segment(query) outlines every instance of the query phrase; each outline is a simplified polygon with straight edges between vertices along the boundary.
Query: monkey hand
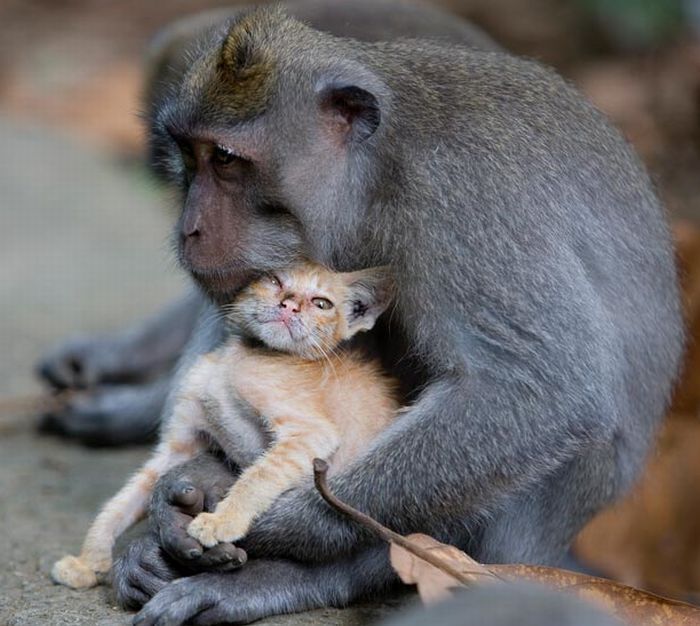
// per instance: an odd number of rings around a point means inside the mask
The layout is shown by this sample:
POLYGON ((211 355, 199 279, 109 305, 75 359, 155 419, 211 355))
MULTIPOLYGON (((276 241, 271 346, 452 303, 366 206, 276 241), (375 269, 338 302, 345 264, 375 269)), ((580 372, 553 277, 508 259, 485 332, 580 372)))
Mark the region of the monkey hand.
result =
POLYGON ((150 516, 151 525, 156 534, 164 551, 176 561, 190 570, 199 571, 215 569, 220 570, 223 566, 238 567, 245 562, 246 556, 244 551, 228 543, 208 542, 215 546, 210 550, 204 550, 203 545, 188 534, 187 529, 193 518, 203 512, 212 512, 235 480, 235 474, 219 460, 207 453, 189 462, 175 468, 160 479, 156 485, 151 503, 150 516))
MULTIPOLYGON (((199 624, 212 624, 227 623, 246 624, 270 615, 289 612, 289 599, 290 581, 308 581, 308 567, 302 564, 275 559, 271 560, 253 560, 244 568, 226 573, 204 573, 180 579, 162 588, 143 608, 132 621, 135 626, 151 626, 165 624, 173 626, 186 623, 199 624)), ((319 607, 313 587, 309 586, 307 596, 298 604, 293 605, 296 612, 319 607)))
MULTIPOLYGON (((111 572, 112 584, 118 604, 125 609, 136 609, 141 607, 153 596, 175 579, 193 573, 185 567, 169 558, 159 544, 157 537, 152 531, 132 540, 121 555, 116 560, 111 572)), ((213 571, 224 572, 238 568, 246 554, 230 544, 220 544, 210 550, 206 551, 200 559, 200 565, 213 571)))
POLYGON ((138 609, 170 582, 183 574, 173 562, 169 561, 161 548, 155 535, 149 532, 132 540, 121 555, 116 559, 112 571, 112 584, 118 604, 125 609, 138 609))
POLYGON ((94 566, 81 557, 70 556, 66 556, 55 563, 51 571, 51 577, 57 583, 76 589, 80 589, 93 587, 98 584, 98 573, 103 573, 109 571, 109 563, 97 570, 94 566))
POLYGON ((235 512, 231 514, 224 514, 216 512, 212 513, 202 512, 187 526, 187 532, 189 536, 194 538, 205 547, 212 547, 222 542, 233 542, 243 537, 249 528, 249 521, 238 515, 235 512))
POLYGON ((117 382, 124 377, 124 372, 131 369, 124 362, 127 356, 121 346, 119 340, 106 335, 100 336, 77 336, 54 347, 38 363, 36 369, 39 377, 56 389, 85 389, 94 387, 103 382, 117 382))
POLYGON ((155 434, 167 391, 167 381, 161 380, 142 385, 101 385, 94 390, 70 397, 61 407, 44 414, 39 428, 44 432, 77 438, 90 445, 119 445, 146 441, 155 434))

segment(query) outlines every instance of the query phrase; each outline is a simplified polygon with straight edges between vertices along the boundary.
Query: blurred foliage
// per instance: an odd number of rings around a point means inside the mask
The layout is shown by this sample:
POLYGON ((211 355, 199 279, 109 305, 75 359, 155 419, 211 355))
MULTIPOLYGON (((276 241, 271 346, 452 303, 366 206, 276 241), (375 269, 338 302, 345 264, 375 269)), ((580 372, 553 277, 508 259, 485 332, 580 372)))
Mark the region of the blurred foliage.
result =
POLYGON ((676 37, 686 26, 691 17, 691 4, 696 0, 576 0, 583 10, 596 21, 617 46, 633 50, 657 45, 676 37))

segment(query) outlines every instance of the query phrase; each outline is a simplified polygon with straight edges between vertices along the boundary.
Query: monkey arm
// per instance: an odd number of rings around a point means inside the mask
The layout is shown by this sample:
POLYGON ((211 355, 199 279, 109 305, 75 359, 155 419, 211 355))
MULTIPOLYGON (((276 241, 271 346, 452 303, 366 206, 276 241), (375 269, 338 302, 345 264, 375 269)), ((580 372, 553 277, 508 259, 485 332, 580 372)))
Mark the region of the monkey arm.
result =
POLYGON ((40 376, 55 388, 87 388, 87 392, 72 397, 61 409, 43 416, 40 426, 44 431, 77 438, 89 444, 114 445, 145 441, 155 435, 171 384, 171 369, 189 339, 202 306, 201 295, 193 292, 142 323, 122 333, 100 336, 88 336, 69 341, 57 347, 40 362, 37 369, 40 376))
MULTIPOLYGON (((330 483, 338 497, 401 533, 430 532, 442 521, 459 516, 466 520, 492 513, 510 494, 542 480, 575 456, 611 439, 610 427, 599 414, 578 423, 560 418, 563 412, 578 412, 569 398, 537 395, 522 386, 481 375, 444 380, 431 386, 411 411, 403 415, 363 458, 347 471, 333 478, 330 483)), ((285 495, 255 524, 241 545, 253 557, 274 555, 308 561, 321 561, 347 554, 373 540, 362 529, 331 511, 313 490, 296 490, 285 495)))
POLYGON ((163 376, 155 381, 143 384, 101 385, 89 393, 77 395, 59 410, 53 411, 42 416, 40 427, 42 431, 76 438, 90 445, 120 445, 145 442, 154 437, 157 432, 161 414, 171 385, 171 377, 163 376))
POLYGON ((120 333, 77 337, 56 347, 39 362, 37 369, 39 376, 56 388, 91 388, 103 383, 141 382, 161 373, 174 364, 190 337, 201 309, 203 300, 199 293, 193 290, 184 297, 145 321, 120 333))

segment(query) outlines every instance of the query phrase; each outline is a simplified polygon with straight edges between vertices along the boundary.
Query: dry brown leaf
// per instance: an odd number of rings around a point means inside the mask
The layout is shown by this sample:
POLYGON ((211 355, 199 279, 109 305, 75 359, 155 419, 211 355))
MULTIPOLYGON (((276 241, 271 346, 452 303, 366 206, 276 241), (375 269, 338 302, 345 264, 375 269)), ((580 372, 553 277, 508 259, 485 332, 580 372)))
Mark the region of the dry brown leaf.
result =
MULTIPOLYGON (((390 557, 392 565, 404 584, 416 584, 421 599, 424 603, 429 604, 439 601, 450 595, 452 589, 462 586, 461 582, 449 574, 441 570, 396 544, 392 543, 390 547, 390 557)), ((492 580, 497 580, 493 573, 460 550, 453 546, 441 543, 429 536, 421 534, 413 534, 406 537, 415 544, 431 552, 437 557, 445 560, 472 582, 478 582, 492 580)))
POLYGON ((525 565, 489 565, 488 568, 502 578, 511 582, 524 580, 544 585, 554 589, 573 594, 582 599, 592 602, 604 610, 627 623, 634 625, 656 624, 666 626, 700 626, 700 609, 688 604, 649 593, 613 581, 550 567, 525 565))
MULTIPOLYGON (((405 538, 413 545, 430 553, 474 583, 506 581, 530 581, 569 593, 596 604, 609 613, 630 624, 652 624, 682 626, 700 626, 700 609, 684 603, 664 598, 611 581, 550 567, 523 565, 482 565, 453 546, 441 543, 431 537, 421 534, 412 534, 405 538)), ((417 585, 421 599, 427 603, 442 599, 461 584, 458 580, 397 545, 392 543, 390 551, 391 563, 404 583, 417 585)))

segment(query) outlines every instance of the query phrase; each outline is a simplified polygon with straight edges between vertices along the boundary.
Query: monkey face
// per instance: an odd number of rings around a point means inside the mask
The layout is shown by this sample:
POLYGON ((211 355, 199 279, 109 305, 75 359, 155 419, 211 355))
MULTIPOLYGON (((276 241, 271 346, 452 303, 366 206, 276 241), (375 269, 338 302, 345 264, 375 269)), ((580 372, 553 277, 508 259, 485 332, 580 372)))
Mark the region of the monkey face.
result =
POLYGON ((176 229, 177 247, 181 263, 208 292, 218 300, 228 300, 256 275, 272 268, 283 267, 298 260, 304 249, 300 224, 290 213, 276 204, 260 191, 270 187, 260 177, 264 165, 259 158, 237 152, 231 145, 252 146, 252 141, 231 142, 229 136, 221 135, 214 140, 191 136, 178 142, 183 164, 186 181, 183 210, 176 229))
MULTIPOLYGON (((274 13, 253 13, 235 22, 222 36, 199 52, 168 97, 153 109, 152 148, 161 171, 183 191, 183 210, 175 230, 180 262, 216 301, 228 301, 258 274, 296 263, 302 256, 323 263, 338 262, 338 252, 356 249, 353 241, 367 201, 367 141, 380 124, 378 99, 368 90, 339 78, 339 73, 316 63, 319 40, 329 37, 274 13), (292 42, 298 48, 306 43, 314 56, 285 54, 292 42)), ((361 73, 356 77, 367 83, 368 77, 361 73)), ((348 265, 359 265, 358 259, 349 259, 348 265)))

